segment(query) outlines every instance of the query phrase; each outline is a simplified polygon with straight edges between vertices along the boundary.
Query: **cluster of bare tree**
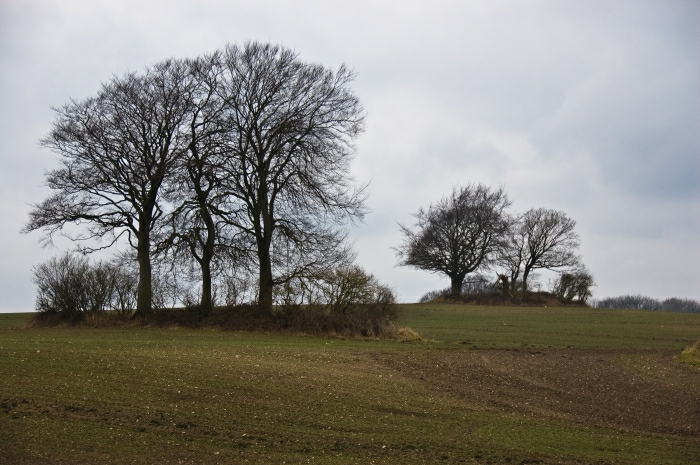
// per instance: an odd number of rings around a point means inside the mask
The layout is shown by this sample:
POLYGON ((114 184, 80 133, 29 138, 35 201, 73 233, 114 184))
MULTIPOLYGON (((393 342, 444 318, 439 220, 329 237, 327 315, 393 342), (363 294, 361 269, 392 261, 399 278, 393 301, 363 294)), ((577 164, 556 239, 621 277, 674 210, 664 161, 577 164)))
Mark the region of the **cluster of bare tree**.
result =
POLYGON ((329 265, 349 262, 343 224, 364 217, 364 189, 354 187, 349 172, 354 140, 363 129, 364 111, 349 86, 354 74, 344 67, 334 70, 301 61, 294 52, 279 46, 249 43, 242 47, 234 46, 195 59, 167 60, 140 72, 112 78, 94 97, 71 101, 59 109, 51 131, 41 144, 61 155, 61 166, 47 174, 47 184, 55 193, 33 208, 24 231, 45 230, 48 243, 57 232, 70 236, 87 252, 127 242, 138 265, 137 314, 148 314, 152 309, 154 259, 165 258, 171 264, 195 264, 201 276, 201 307, 212 307, 214 271, 235 269, 256 274, 257 302, 263 308, 272 308, 274 288, 308 276, 327 273, 329 265))
POLYGON ((498 278, 492 287, 511 293, 518 291, 527 292, 530 286, 528 280, 537 269, 564 270, 553 290, 564 298, 585 301, 590 295, 590 287, 594 285, 592 277, 582 264, 580 256, 575 253, 581 242, 575 230, 575 222, 562 212, 545 208, 532 209, 522 214, 512 214, 507 211, 511 204, 503 189, 492 189, 481 184, 452 189, 452 193, 426 209, 421 208, 415 215, 418 223, 412 227, 400 225, 405 241, 396 249, 399 259, 399 264, 446 275, 451 281, 450 294, 456 296, 463 292, 465 278, 483 270, 495 270, 498 278))
POLYGON ((623 295, 625 296, 612 297, 601 299, 593 302, 593 305, 597 308, 624 309, 638 309, 686 313, 700 313, 700 302, 692 299, 670 298, 662 300, 640 295, 623 295))

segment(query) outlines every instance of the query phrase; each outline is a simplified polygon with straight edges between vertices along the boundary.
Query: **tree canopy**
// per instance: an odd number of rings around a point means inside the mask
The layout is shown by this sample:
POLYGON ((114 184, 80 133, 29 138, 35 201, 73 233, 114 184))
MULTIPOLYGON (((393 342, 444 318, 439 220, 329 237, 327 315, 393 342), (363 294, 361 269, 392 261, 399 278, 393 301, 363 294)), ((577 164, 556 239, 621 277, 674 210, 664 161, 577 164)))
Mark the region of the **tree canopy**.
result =
POLYGON ((454 189, 450 195, 431 205, 425 210, 421 208, 415 215, 418 223, 412 228, 400 225, 405 240, 397 250, 401 265, 444 274, 451 278, 451 295, 459 295, 466 275, 491 262, 501 247, 509 226, 505 211, 511 203, 502 189, 493 190, 486 186, 479 184, 454 189))
MULTIPOLYGON (((183 129, 186 122, 190 84, 187 67, 181 61, 169 60, 147 69, 142 75, 133 73, 114 78, 102 87, 97 96, 80 101, 73 101, 56 110, 57 118, 49 134, 40 143, 61 155, 61 166, 47 174, 47 184, 55 193, 34 207, 24 231, 45 229, 49 242, 54 234, 65 231, 68 224, 78 225, 79 229, 68 237, 78 241, 107 240, 107 247, 125 236, 129 244, 135 249, 139 267, 137 313, 149 312, 151 307, 151 235, 163 215, 162 188, 171 176, 185 152, 183 129)), ((85 250, 92 250, 89 244, 85 250)))
POLYGON ((580 258, 575 252, 580 244, 579 237, 575 230, 576 222, 568 217, 564 212, 549 209, 539 208, 532 209, 525 213, 518 226, 518 235, 524 245, 523 268, 523 290, 527 292, 527 279, 532 270, 539 269, 547 269, 551 270, 564 267, 573 267, 579 264, 580 258))
POLYGON ((125 238, 135 251, 139 267, 137 313, 148 313, 151 308, 151 261, 155 252, 185 255, 199 264, 202 274, 202 306, 212 306, 212 264, 218 254, 235 250, 235 256, 250 259, 259 272, 258 303, 268 309, 272 306, 273 287, 324 265, 345 254, 343 224, 364 217, 364 189, 354 186, 349 171, 354 139, 363 131, 364 114, 358 99, 348 87, 354 76, 344 65, 335 70, 301 61, 295 52, 280 46, 252 42, 241 46, 231 45, 222 50, 194 59, 164 61, 144 71, 110 79, 95 97, 69 103, 57 110, 57 118, 42 144, 61 155, 61 167, 47 174, 47 184, 55 193, 33 208, 24 231, 45 230, 47 242, 58 232, 85 243, 84 251, 107 247, 125 238))

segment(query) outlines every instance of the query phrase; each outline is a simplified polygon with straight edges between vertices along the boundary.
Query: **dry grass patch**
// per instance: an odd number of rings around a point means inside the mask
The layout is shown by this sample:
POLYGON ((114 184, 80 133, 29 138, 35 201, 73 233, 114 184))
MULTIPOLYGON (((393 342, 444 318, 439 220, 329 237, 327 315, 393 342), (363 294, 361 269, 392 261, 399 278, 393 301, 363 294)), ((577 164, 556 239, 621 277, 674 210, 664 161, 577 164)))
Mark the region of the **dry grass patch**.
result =
POLYGON ((418 341, 422 340, 419 334, 410 328, 406 327, 397 327, 395 330, 395 338, 401 342, 418 341))
POLYGON ((686 348, 679 354, 677 358, 681 361, 688 364, 693 365, 700 367, 700 339, 694 344, 686 348))

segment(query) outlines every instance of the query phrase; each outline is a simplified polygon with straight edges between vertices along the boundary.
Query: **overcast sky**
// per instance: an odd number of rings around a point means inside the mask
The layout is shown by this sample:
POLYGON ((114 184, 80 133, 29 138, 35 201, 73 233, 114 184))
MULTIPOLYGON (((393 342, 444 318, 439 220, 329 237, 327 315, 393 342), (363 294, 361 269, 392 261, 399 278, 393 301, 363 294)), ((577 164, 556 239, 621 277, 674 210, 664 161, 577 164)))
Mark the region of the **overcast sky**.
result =
POLYGON ((453 186, 475 182, 504 187, 518 212, 537 206, 562 210, 577 221, 583 259, 597 281, 594 297, 636 294, 700 298, 700 1, 689 1, 405 1, 138 1, 0 0, 0 312, 32 310, 33 304, 32 266, 71 246, 61 241, 54 250, 39 247, 40 233, 19 234, 31 205, 48 196, 43 173, 56 165, 57 155, 37 145, 55 119, 51 107, 96 94, 101 82, 170 57, 192 57, 231 44, 254 40, 281 44, 298 52, 302 60, 336 67, 344 63, 358 74, 352 86, 367 111, 366 130, 358 140, 353 172, 359 183, 370 182, 369 216, 351 231, 360 264, 397 291, 402 302, 416 301, 424 292, 450 284, 446 278, 397 266, 393 248, 401 241, 397 223, 412 224, 411 214, 449 192, 453 186))

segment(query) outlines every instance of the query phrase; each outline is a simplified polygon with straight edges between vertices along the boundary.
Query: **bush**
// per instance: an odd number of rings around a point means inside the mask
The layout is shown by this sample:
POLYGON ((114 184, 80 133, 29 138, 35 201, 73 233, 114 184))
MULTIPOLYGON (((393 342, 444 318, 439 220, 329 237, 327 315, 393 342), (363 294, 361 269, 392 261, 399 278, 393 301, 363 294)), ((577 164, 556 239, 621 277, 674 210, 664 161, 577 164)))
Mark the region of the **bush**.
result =
POLYGON ((556 296, 570 302, 575 298, 580 302, 584 302, 591 297, 591 287, 595 285, 593 278, 587 270, 583 267, 571 272, 564 272, 560 273, 553 283, 551 292, 556 296))
POLYGON ((34 267, 34 274, 33 281, 37 286, 36 310, 47 313, 77 314, 89 310, 87 303, 88 290, 86 285, 89 266, 86 258, 67 253, 59 257, 53 257, 46 262, 34 267))
POLYGON ((37 286, 36 310, 45 314, 63 314, 67 319, 78 320, 85 314, 115 310, 120 314, 130 314, 135 305, 136 297, 136 281, 135 277, 116 265, 101 261, 91 266, 87 258, 68 252, 58 257, 54 257, 35 267, 33 281, 37 286))
POLYGON ((206 327, 240 330, 304 332, 310 334, 399 339, 403 341, 418 340, 419 336, 407 328, 397 327, 393 322, 397 316, 396 296, 390 288, 379 283, 375 277, 356 265, 343 265, 313 278, 298 278, 278 287, 276 292, 278 307, 271 312, 253 304, 239 305, 242 299, 252 299, 253 281, 233 277, 222 285, 228 306, 214 308, 211 312, 204 310, 194 303, 181 309, 163 307, 139 320, 127 320, 113 317, 106 310, 117 310, 117 315, 130 315, 135 305, 137 283, 134 274, 128 272, 129 260, 121 264, 101 262, 91 265, 85 257, 67 253, 35 267, 34 281, 38 284, 37 310, 41 310, 33 324, 48 325, 67 323, 94 326, 110 326, 114 325, 199 328, 206 327))
POLYGON ((489 278, 485 275, 481 274, 474 274, 476 275, 467 276, 465 280, 462 285, 461 292, 463 294, 479 294, 488 293, 492 292, 493 288, 493 284, 494 280, 489 278))
POLYGON ((435 290, 429 291, 422 295, 417 303, 427 303, 450 294, 450 287, 445 289, 435 290))
POLYGON ((396 297, 393 291, 387 286, 381 284, 373 275, 356 265, 342 265, 314 276, 293 279, 275 289, 275 299, 278 305, 285 307, 298 307, 303 305, 322 308, 328 314, 354 314, 359 315, 371 313, 376 313, 388 319, 395 319, 397 314, 396 297))
POLYGON ((245 304, 251 304, 256 303, 258 286, 254 276, 244 272, 224 275, 217 290, 222 293, 223 300, 226 306, 235 306, 245 304))
MULTIPOLYGON (((471 276, 467 276, 462 284, 461 293, 463 295, 480 294, 487 294, 492 292, 493 282, 483 274, 476 274, 471 276)), ((446 289, 435 290, 427 292, 419 299, 419 303, 426 303, 442 297, 449 296, 451 292, 451 288, 444 288, 446 289)))
POLYGON ((252 301, 256 287, 252 279, 247 279, 245 275, 231 276, 223 280, 222 289, 227 306, 215 308, 211 313, 201 312, 196 304, 182 310, 174 309, 157 311, 141 320, 139 324, 156 326, 208 327, 236 330, 300 332, 310 334, 358 337, 393 338, 403 340, 414 340, 420 337, 406 328, 400 329, 392 323, 398 316, 395 294, 390 288, 378 282, 375 277, 356 265, 344 264, 313 276, 297 277, 275 287, 274 292, 276 307, 271 311, 267 311, 248 301, 252 301))
POLYGON ((210 312, 201 312, 198 307, 183 309, 172 309, 155 312, 137 320, 130 320, 124 323, 131 326, 160 327, 212 328, 241 331, 288 332, 353 338, 358 337, 397 339, 402 341, 419 340, 420 337, 409 329, 397 326, 383 313, 369 307, 367 312, 333 313, 324 305, 300 305, 296 304, 279 307, 272 312, 254 305, 242 305, 226 307, 216 307, 210 312))
POLYGON ((389 318, 396 318, 396 297, 392 290, 388 287, 379 283, 375 277, 356 265, 337 268, 321 278, 318 283, 322 299, 319 303, 327 305, 330 313, 346 314, 351 313, 364 313, 369 310, 373 310, 385 315, 389 318))

